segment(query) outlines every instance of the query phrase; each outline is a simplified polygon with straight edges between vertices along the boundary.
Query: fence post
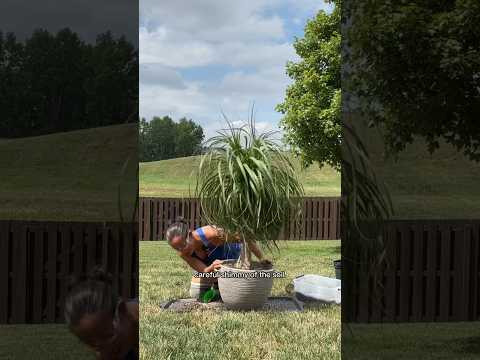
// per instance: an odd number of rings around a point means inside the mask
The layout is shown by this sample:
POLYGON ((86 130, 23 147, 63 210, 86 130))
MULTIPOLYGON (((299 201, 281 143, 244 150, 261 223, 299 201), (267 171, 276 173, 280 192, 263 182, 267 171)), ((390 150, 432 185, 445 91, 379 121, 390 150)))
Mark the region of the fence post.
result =
POLYGON ((11 302, 12 314, 11 323, 25 323, 26 319, 26 288, 27 280, 26 282, 27 268, 27 250, 26 227, 26 223, 12 222, 12 230, 13 234, 12 239, 12 295, 11 302))

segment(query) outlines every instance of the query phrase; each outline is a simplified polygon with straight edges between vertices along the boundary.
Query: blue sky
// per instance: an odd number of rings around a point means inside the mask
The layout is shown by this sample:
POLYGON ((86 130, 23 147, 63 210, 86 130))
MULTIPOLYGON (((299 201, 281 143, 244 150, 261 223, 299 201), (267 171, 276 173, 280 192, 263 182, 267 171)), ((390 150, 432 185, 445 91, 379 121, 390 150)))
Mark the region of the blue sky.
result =
POLYGON ((168 115, 177 120, 181 117, 187 117, 201 124, 208 138, 225 126, 221 116, 222 110, 231 121, 242 121, 247 118, 249 109, 254 101, 256 123, 259 130, 277 129, 281 115, 275 111, 276 104, 283 101, 285 90, 291 80, 285 75, 285 65, 288 60, 299 61, 292 46, 295 36, 302 37, 305 23, 321 9, 329 10, 330 6, 320 0, 264 0, 242 1, 202 0, 140 0, 140 115, 148 119, 155 115, 160 116, 168 115))

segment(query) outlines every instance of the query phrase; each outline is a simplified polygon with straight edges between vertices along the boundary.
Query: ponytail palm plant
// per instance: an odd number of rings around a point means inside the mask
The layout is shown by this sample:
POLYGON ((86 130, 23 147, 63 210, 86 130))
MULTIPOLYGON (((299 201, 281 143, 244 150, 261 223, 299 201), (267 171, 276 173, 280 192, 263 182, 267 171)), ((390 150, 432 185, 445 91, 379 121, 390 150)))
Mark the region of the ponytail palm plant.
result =
POLYGON ((228 128, 219 132, 207 142, 206 152, 202 157, 198 170, 195 194, 199 199, 205 221, 222 228, 227 235, 226 241, 235 240, 227 234, 235 234, 236 240, 242 241, 242 250, 236 268, 252 269, 250 244, 257 243, 270 250, 278 247, 276 242, 282 227, 292 216, 297 217, 299 213, 299 202, 303 194, 303 188, 297 177, 295 168, 288 155, 273 138, 274 132, 256 134, 255 125, 252 117, 248 123, 242 126, 236 127, 227 120, 228 128))

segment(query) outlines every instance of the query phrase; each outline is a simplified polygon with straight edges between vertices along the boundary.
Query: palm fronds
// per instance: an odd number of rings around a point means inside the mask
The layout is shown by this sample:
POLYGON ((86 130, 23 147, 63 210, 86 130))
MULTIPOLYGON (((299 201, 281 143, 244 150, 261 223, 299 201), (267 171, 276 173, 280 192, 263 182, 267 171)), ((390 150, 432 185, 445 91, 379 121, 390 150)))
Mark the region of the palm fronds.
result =
POLYGON ((262 243, 269 249, 274 246, 283 224, 298 212, 300 199, 303 195, 303 188, 296 175, 294 165, 278 143, 273 138, 274 132, 257 134, 252 116, 247 124, 236 126, 227 120, 228 128, 220 131, 207 142, 207 152, 202 157, 198 170, 195 194, 200 200, 204 218, 207 222, 221 227, 228 233, 239 233, 242 239, 262 243))

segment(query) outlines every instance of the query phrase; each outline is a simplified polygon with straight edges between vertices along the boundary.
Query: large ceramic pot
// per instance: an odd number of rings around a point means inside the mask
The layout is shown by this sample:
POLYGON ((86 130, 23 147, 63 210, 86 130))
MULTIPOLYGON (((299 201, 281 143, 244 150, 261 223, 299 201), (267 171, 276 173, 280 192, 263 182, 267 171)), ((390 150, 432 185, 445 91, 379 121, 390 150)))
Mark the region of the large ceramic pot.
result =
POLYGON ((271 292, 273 281, 273 269, 263 270, 245 270, 232 267, 235 260, 228 260, 223 262, 219 272, 218 284, 221 297, 226 307, 233 310, 252 310, 262 308, 271 292))

